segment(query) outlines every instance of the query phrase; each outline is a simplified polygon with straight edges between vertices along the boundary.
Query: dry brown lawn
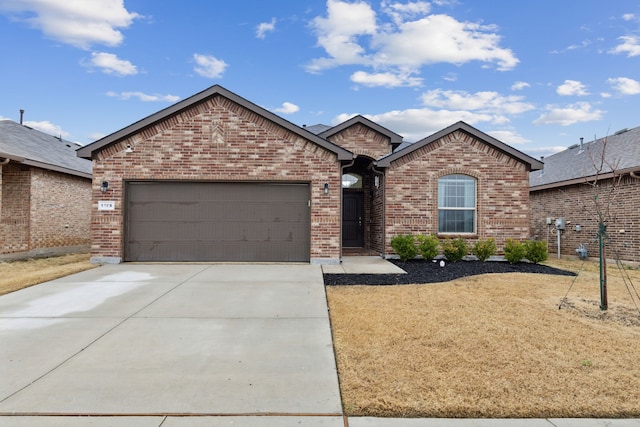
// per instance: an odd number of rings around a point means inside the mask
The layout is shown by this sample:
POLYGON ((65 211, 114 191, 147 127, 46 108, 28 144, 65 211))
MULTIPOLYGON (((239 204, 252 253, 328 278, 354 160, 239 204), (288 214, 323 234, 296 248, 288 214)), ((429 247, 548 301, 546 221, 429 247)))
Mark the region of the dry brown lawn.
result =
MULTIPOLYGON (((585 266, 568 295, 567 303, 557 308, 574 278, 561 276, 516 273, 476 276, 440 284, 385 286, 339 286, 327 288, 344 410, 351 416, 433 417, 640 417, 640 314, 621 279, 621 274, 614 265, 609 265, 609 312, 599 311, 598 263, 589 261, 585 266)), ((549 265, 577 271, 582 263, 578 261, 552 260, 549 265)), ((640 291, 640 271, 626 271, 634 284, 640 291)))
POLYGON ((0 295, 15 291, 30 286, 96 267, 96 265, 89 263, 89 254, 72 254, 54 257, 4 262, 0 262, 0 295))

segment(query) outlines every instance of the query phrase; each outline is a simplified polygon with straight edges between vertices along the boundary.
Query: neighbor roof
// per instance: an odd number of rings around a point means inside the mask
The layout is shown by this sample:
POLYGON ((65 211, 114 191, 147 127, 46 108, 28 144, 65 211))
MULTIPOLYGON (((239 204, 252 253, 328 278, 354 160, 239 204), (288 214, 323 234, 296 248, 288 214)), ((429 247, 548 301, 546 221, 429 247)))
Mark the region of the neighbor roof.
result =
POLYGON ((612 135, 581 144, 576 144, 566 150, 549 156, 544 159, 545 166, 544 170, 534 174, 530 174, 530 187, 531 191, 583 182, 585 178, 593 177, 597 175, 604 177, 612 172, 621 173, 640 170, 640 126, 632 129, 624 129, 612 135), (602 169, 598 170, 602 161, 602 169), (603 158, 604 149, 604 163, 603 158))
POLYGON ((84 158, 91 159, 96 151, 122 140, 155 124, 209 99, 215 96, 222 96, 263 117, 281 126, 299 136, 311 141, 336 154, 339 160, 350 160, 354 157, 351 152, 328 141, 303 128, 296 125, 269 111, 235 94, 219 85, 214 85, 209 88, 130 125, 78 150, 77 155, 84 158))
POLYGON ((39 131, 24 125, 8 120, 0 120, 0 158, 7 158, 15 162, 40 168, 88 178, 92 178, 92 162, 78 158, 76 154, 77 144, 39 131))
POLYGON ((462 121, 460 121, 448 127, 425 138, 396 151, 378 160, 375 164, 380 167, 390 167, 392 162, 412 152, 432 143, 449 134, 456 131, 462 131, 474 137, 483 141, 498 150, 528 165, 530 170, 539 170, 545 167, 543 163, 484 133, 462 121))

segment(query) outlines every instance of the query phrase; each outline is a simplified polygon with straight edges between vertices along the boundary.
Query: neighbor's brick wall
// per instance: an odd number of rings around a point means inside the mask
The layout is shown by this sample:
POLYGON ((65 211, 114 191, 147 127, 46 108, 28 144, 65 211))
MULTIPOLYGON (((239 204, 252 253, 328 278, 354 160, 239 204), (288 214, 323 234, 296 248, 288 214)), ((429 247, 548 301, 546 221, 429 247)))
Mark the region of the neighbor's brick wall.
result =
POLYGON ((91 180, 58 172, 36 168, 32 168, 31 179, 30 249, 86 245, 90 244, 91 192, 91 180))
POLYGON ((606 210, 607 205, 611 206, 607 230, 610 241, 607 257, 614 259, 617 251, 621 260, 640 262, 640 180, 624 175, 615 191, 611 192, 613 179, 603 180, 598 191, 586 183, 557 188, 530 192, 531 206, 531 235, 538 240, 547 240, 550 253, 557 254, 557 237, 553 228, 546 225, 546 217, 554 219, 561 217, 570 222, 561 236, 561 255, 576 255, 575 250, 581 242, 587 248, 590 257, 598 257, 597 229, 598 225, 594 196, 598 195, 599 205, 606 210), (575 225, 581 225, 582 231, 575 231, 575 225), (610 203, 610 195, 614 195, 614 200, 610 203))
POLYGON ((12 162, 2 167, 2 199, 0 203, 0 232, 2 236, 2 242, 0 246, 0 254, 7 254, 47 248, 88 245, 89 240, 91 180, 65 174, 17 164, 12 162))
MULTIPOLYGON (((392 163, 386 175, 386 231, 385 254, 394 254, 389 242, 393 236, 400 234, 423 234, 438 233, 437 184, 439 177, 450 174, 467 174, 477 179, 477 233, 472 235, 462 235, 471 245, 478 239, 494 238, 500 253, 507 238, 522 239, 529 238, 530 213, 528 183, 528 173, 526 165, 461 131, 456 131, 392 163)), ((438 235, 442 238, 455 235, 438 235)))
POLYGON ((30 179, 31 173, 29 168, 12 162, 7 165, 2 166, 2 201, 0 209, 0 232, 2 236, 0 248, 0 253, 4 254, 27 251, 30 249, 29 244, 29 205, 30 179))
POLYGON ((358 123, 328 138, 331 142, 358 155, 363 155, 373 159, 377 159, 392 152, 389 138, 373 130, 368 127, 358 123))
POLYGON ((315 144, 298 136, 229 100, 221 96, 216 96, 183 112, 99 152, 93 166, 92 247, 92 257, 123 257, 123 196, 124 180, 195 180, 218 181, 238 180, 253 181, 283 181, 310 182, 311 198, 311 258, 340 258, 340 165, 334 154, 315 144), (115 211, 97 211, 97 200, 115 200, 115 211), (102 194, 99 189, 101 181, 109 181, 109 192, 102 194), (126 144, 132 145, 133 152, 125 153, 126 144), (329 194, 324 194, 324 182, 329 184, 329 194))

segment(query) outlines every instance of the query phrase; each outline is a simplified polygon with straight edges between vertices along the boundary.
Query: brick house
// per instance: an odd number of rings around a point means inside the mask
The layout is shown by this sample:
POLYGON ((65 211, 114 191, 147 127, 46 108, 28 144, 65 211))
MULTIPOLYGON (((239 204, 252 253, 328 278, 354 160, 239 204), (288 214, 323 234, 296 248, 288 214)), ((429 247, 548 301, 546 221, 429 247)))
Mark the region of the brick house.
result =
POLYGON ((562 217, 566 226, 560 232, 560 254, 565 255, 576 255, 575 249, 582 243, 587 249, 590 256, 598 256, 598 209, 607 219, 607 232, 609 239, 607 256, 611 258, 618 257, 622 260, 640 262, 640 213, 638 209, 640 202, 640 126, 632 129, 624 129, 609 136, 578 144, 544 159, 545 169, 530 174, 531 222, 531 231, 534 238, 548 241, 550 251, 557 254, 558 241, 555 220, 562 217))
POLYGON ((415 143, 405 145, 399 135, 359 115, 337 126, 298 126, 216 85, 78 150, 78 156, 94 161, 92 221, 92 261, 97 262, 146 261, 287 261, 337 264, 344 253, 355 248, 360 252, 391 256, 390 238, 399 233, 437 233, 441 236, 463 236, 470 240, 494 237, 500 246, 506 237, 528 238, 530 218, 528 183, 529 171, 542 168, 542 163, 461 122, 415 143))
POLYGON ((0 125, 0 193, 0 258, 15 258, 87 250, 90 242, 91 162, 76 156, 77 145, 9 120, 1 120, 0 125))

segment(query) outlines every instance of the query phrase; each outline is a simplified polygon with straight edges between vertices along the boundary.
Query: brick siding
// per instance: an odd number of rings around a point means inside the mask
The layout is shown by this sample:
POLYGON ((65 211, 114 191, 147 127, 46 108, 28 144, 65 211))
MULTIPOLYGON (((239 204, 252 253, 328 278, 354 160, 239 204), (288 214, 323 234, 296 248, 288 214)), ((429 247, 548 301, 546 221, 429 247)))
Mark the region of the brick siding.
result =
POLYGON ((561 255, 576 255, 575 250, 581 242, 587 248, 590 257, 598 257, 597 233, 598 229, 595 196, 598 196, 598 204, 603 212, 609 211, 607 229, 609 240, 607 257, 613 259, 617 256, 622 260, 640 262, 640 222, 638 218, 638 206, 640 206, 640 181, 626 175, 612 188, 613 179, 601 181, 597 189, 586 183, 531 192, 531 231, 534 238, 548 241, 550 252, 557 254, 557 237, 554 227, 546 225, 546 218, 556 219, 561 217, 570 222, 561 236, 561 255), (576 225, 580 225, 581 230, 576 232, 576 225))
POLYGON ((373 159, 377 159, 391 152, 390 139, 386 136, 375 131, 361 124, 355 124, 328 138, 331 142, 360 156, 365 156, 373 159))
POLYGON ((0 231, 3 235, 0 253, 5 254, 30 251, 38 249, 88 245, 90 241, 89 230, 91 183, 89 179, 12 163, 2 166, 2 189, 0 207, 0 231))
POLYGON ((339 259, 340 250, 340 200, 341 170, 335 154, 309 141, 221 96, 216 96, 209 99, 100 151, 94 165, 92 221, 91 227, 92 243, 91 253, 94 258, 122 258, 124 230, 123 225, 123 184, 125 180, 192 180, 215 181, 278 181, 309 182, 311 193, 311 258, 339 259), (97 211, 98 200, 112 200, 116 202, 114 211, 97 211), (99 192, 102 181, 109 181, 109 190, 105 193, 99 192), (329 183, 329 194, 324 194, 324 183, 329 183), (131 145, 133 152, 126 153, 126 145, 131 145))
MULTIPOLYGON (((386 224, 385 255, 394 254, 389 242, 393 236, 400 234, 429 234, 438 232, 438 217, 437 194, 438 178, 450 174, 465 174, 477 179, 477 233, 460 235, 471 244, 480 238, 494 238, 500 252, 507 237, 522 240, 529 238, 530 218, 528 172, 524 164, 462 131, 455 131, 393 162, 387 173, 385 190, 386 204, 385 210, 386 224)), ((457 237, 449 235, 439 235, 440 239, 446 236, 457 237)))

